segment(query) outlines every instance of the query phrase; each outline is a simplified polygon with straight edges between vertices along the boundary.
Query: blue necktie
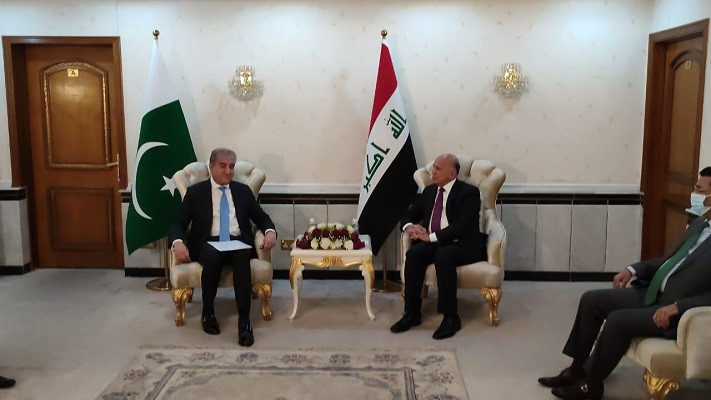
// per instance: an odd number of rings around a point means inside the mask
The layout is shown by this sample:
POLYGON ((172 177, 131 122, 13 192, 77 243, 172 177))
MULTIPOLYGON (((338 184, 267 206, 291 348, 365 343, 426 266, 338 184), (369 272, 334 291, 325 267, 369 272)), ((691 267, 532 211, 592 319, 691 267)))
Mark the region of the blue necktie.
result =
POLYGON ((220 202, 220 218, 219 241, 230 241, 229 216, 229 207, 227 198, 226 193, 226 187, 222 187, 218 188, 222 191, 220 202))

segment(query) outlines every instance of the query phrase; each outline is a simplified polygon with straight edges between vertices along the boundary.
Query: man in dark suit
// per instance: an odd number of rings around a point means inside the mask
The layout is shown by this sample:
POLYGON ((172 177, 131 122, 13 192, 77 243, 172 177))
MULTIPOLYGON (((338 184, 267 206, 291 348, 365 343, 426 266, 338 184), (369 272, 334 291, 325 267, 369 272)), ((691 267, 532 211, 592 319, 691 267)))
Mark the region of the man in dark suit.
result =
MULTIPOLYGON (((613 370, 627 351, 634 337, 659 337, 676 338, 677 326, 681 315, 690 308, 711 304, 711 244, 710 207, 704 205, 697 218, 689 225, 680 242, 668 256, 657 259, 632 264, 614 276, 612 289, 593 290, 584 293, 580 300, 575 321, 563 353, 573 358, 572 364, 556 376, 539 378, 540 384, 553 388, 552 392, 555 396, 565 399, 601 399, 604 390, 603 381, 613 370), (637 277, 630 287, 626 287, 633 277, 637 277)), ((706 167, 700 173, 692 197, 692 206, 701 195, 701 204, 711 204, 711 167, 706 167)))
POLYGON ((433 339, 444 339, 453 336, 461 327, 461 320, 457 311, 457 266, 475 262, 486 259, 485 237, 479 231, 479 215, 481 204, 479 189, 474 186, 456 179, 460 168, 457 158, 451 154, 442 154, 435 160, 431 173, 433 184, 425 188, 419 198, 409 207, 401 221, 403 229, 415 242, 406 254, 405 277, 405 304, 403 317, 390 328, 393 333, 403 332, 421 324, 421 296, 427 265, 435 263, 438 291, 438 312, 443 313, 444 317, 439 327, 433 334, 433 339))
POLYGON ((276 244, 276 233, 274 223, 259 205, 248 186, 233 180, 236 155, 231 149, 219 148, 212 151, 209 162, 210 179, 195 184, 189 187, 185 195, 179 220, 172 226, 169 237, 172 243, 172 249, 178 262, 184 263, 196 259, 203 267, 201 278, 203 305, 201 322, 204 331, 209 334, 220 334, 220 329, 214 314, 214 303, 223 265, 230 265, 233 271, 233 281, 238 312, 238 343, 243 346, 251 346, 254 341, 253 332, 249 318, 251 299, 251 277, 250 258, 256 257, 256 253, 251 221, 266 234, 262 247, 270 250, 276 244), (251 249, 220 252, 207 242, 220 240, 239 240, 251 246, 251 249))

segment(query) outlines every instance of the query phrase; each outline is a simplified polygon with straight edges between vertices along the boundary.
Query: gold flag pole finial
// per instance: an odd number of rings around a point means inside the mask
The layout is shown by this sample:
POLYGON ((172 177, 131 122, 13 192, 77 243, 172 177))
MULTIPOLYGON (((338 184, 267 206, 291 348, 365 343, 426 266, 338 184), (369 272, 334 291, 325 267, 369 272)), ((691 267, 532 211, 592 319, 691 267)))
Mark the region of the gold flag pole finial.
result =
POLYGON ((383 29, 382 31, 381 29, 381 33, 382 39, 385 39, 388 33, 387 30, 383 29))
POLYGON ((153 33, 154 39, 157 40, 158 40, 158 39, 160 32, 158 30, 154 30, 153 33))

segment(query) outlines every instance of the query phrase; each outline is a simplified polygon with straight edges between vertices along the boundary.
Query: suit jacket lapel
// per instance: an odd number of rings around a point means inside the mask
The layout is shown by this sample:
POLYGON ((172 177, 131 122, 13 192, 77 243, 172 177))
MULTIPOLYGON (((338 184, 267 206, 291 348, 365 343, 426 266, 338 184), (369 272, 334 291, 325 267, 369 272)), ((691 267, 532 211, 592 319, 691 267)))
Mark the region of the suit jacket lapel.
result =
POLYGON ((445 205, 445 211, 447 215, 448 220, 452 220, 450 213, 454 208, 449 206, 452 204, 456 204, 457 198, 460 192, 461 186, 459 180, 455 178, 455 181, 452 187, 448 196, 447 202, 445 205))
MULTIPOLYGON (((696 260, 703 254, 711 248, 711 236, 709 236, 690 254, 686 258, 683 262, 675 272, 675 273, 681 270, 688 265, 692 263, 696 260)), ((707 225, 708 227, 708 222, 704 223, 700 223, 692 229, 691 228, 687 231, 687 235, 684 236, 684 241, 692 234, 703 230, 707 225)))

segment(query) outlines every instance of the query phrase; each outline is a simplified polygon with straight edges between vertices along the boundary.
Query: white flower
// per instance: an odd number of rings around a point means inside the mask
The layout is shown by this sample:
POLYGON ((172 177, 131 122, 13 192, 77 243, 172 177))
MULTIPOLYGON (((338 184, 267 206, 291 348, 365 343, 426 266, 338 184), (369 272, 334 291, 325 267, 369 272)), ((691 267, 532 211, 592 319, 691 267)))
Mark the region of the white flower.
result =
POLYGON ((340 249, 343 244, 342 240, 338 239, 333 241, 332 241, 331 245, 331 249, 340 249))
POLYGON ((330 248, 331 246, 331 240, 325 237, 321 239, 320 247, 325 250, 330 248))
POLYGON ((315 238, 311 240, 310 244, 312 249, 317 250, 319 246, 319 242, 318 239, 315 238))
POLYGON ((348 230, 349 234, 351 234, 355 232, 355 228, 353 226, 349 225, 347 226, 346 225, 347 232, 348 230))
POLYGON ((314 231, 312 230, 316 228, 316 226, 315 225, 311 225, 307 230, 307 232, 309 232, 314 231))
POLYGON ((337 223, 335 224, 335 228, 340 230, 346 227, 343 224, 337 223))
POLYGON ((325 223, 320 223, 316 225, 316 227, 322 230, 327 227, 327 224, 325 223))
POLYGON ((352 240, 346 240, 343 245, 346 250, 353 250, 353 247, 354 245, 352 240))

